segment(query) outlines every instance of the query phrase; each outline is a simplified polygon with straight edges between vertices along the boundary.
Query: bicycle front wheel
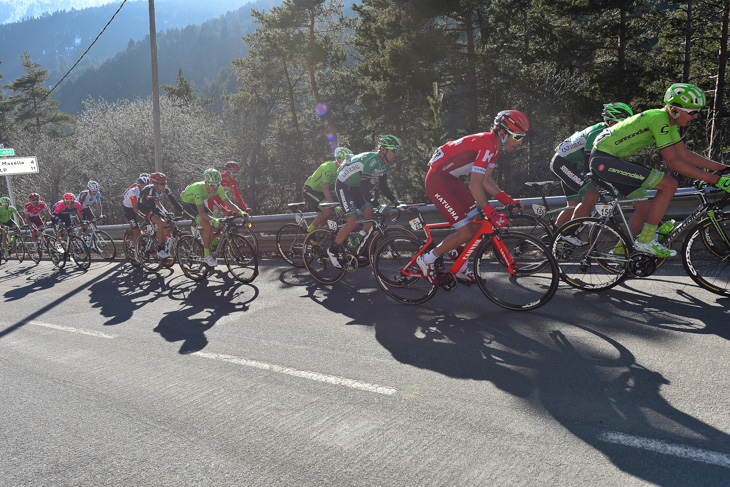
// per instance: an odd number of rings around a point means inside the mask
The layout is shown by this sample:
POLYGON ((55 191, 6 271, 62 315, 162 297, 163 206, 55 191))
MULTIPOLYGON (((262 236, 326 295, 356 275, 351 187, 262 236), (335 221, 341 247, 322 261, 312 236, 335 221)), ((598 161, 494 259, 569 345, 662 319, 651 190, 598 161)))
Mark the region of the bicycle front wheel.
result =
POLYGON ((65 265, 67 260, 67 256, 66 252, 60 252, 57 246, 58 245, 55 239, 49 235, 45 235, 44 238, 46 249, 53 264, 59 269, 63 269, 65 265))
POLYGON ((510 310, 525 311, 537 308, 549 301, 556 292, 559 282, 559 269, 554 258, 537 237, 510 231, 504 235, 496 235, 483 241, 475 252, 474 271, 479 288, 495 304, 510 310))
POLYGON ((86 270, 90 267, 91 261, 91 254, 89 248, 83 240, 79 236, 72 235, 69 238, 68 252, 72 259, 81 270, 86 270))
POLYGON ((436 292, 438 288, 427 280, 416 263, 415 259, 422 247, 420 240, 412 237, 396 235, 382 239, 373 257, 372 266, 378 285, 389 297, 402 304, 420 304, 430 299, 436 292))
POLYGON ((683 243, 682 256, 683 265, 690 278, 703 288, 718 295, 730 296, 730 216, 719 219, 717 227, 709 217, 701 221, 686 235, 683 243))
POLYGON ((208 267, 203 263, 204 249, 202 243, 190 235, 184 235, 178 239, 175 251, 177 260, 184 274, 189 278, 195 281, 201 281, 208 275, 208 267))
POLYGON ((110 261, 114 260, 116 256, 116 247, 111 236, 106 231, 96 231, 92 241, 92 249, 105 260, 110 261))
POLYGON ((156 236, 152 234, 143 234, 137 239, 136 246, 136 255, 145 270, 151 273, 157 273, 161 268, 163 263, 161 258, 157 256, 158 248, 158 244, 156 236))
POLYGON ((346 271, 343 267, 337 267, 331 261, 327 253, 327 249, 331 246, 335 239, 335 233, 326 229, 317 229, 307 235, 304 241, 303 252, 303 261, 305 266, 312 276, 319 282, 323 284, 333 284, 342 279, 346 271))
POLYGON ((588 291, 601 291, 616 286, 626 277, 627 273, 631 246, 621 232, 613 226, 591 217, 585 217, 570 221, 558 229, 554 237, 551 250, 560 268, 561 278, 571 286, 588 291))
POLYGON ((27 253, 32 260, 36 263, 40 262, 42 255, 40 241, 34 242, 31 236, 25 236, 23 240, 27 253))
POLYGON ((229 234, 225 242, 224 255, 225 261, 229 271, 238 282, 248 283, 252 282, 258 275, 258 264, 255 250, 246 238, 239 234, 229 234))
POLYGON ((307 230, 300 225, 291 223, 281 227, 277 233, 276 240, 277 252, 286 262, 295 267, 304 267, 302 251, 307 230))
POLYGON ((141 262, 136 258, 136 254, 134 238, 134 232, 129 228, 125 233, 123 239, 123 248, 125 255, 127 259, 133 267, 137 267, 141 266, 141 262))
POLYGON ((25 257, 26 249, 24 244, 23 239, 20 235, 16 235, 13 239, 12 247, 13 247, 10 251, 15 254, 15 256, 18 260, 18 261, 22 263, 25 257))

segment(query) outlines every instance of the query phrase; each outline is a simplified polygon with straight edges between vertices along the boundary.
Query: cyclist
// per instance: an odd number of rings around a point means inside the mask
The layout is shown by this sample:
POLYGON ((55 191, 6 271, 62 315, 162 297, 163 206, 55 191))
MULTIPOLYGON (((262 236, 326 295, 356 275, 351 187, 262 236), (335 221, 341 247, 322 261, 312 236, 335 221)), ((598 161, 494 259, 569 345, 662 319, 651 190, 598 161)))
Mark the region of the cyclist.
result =
MULTIPOLYGON (((604 105, 602 114, 604 121, 576 132, 560 144, 550 163, 550 169, 560 180, 568 205, 575 209, 561 212, 556 221, 556 226, 559 227, 572 219, 587 216, 598 201, 599 197, 598 192, 586 175, 588 163, 594 140, 605 129, 633 115, 632 109, 625 103, 612 103, 604 105)), ((562 235, 563 239, 575 245, 582 245, 586 243, 572 235, 562 235)))
POLYGON ((707 182, 730 193, 730 178, 706 172, 700 168, 716 171, 724 170, 726 166, 708 159, 688 150, 679 133, 679 127, 687 127, 699 117, 700 110, 707 104, 705 94, 698 86, 685 83, 675 83, 670 86, 664 96, 665 107, 658 109, 652 109, 633 116, 603 131, 596 140, 590 159, 590 170, 597 176, 610 182, 620 193, 628 198, 646 197, 650 189, 656 189, 656 195, 652 200, 637 203, 628 224, 633 235, 638 234, 634 247, 638 250, 663 258, 676 255, 676 251, 671 250, 656 241, 656 229, 665 213, 678 186, 676 179, 662 172, 625 160, 641 149, 655 145, 669 169, 689 177, 707 182))
POLYGON ((214 227, 218 227, 219 222, 205 206, 205 201, 215 195, 221 198, 228 210, 232 212, 238 212, 243 218, 247 218, 247 213, 239 208, 228 199, 221 185, 222 181, 221 173, 213 168, 207 168, 203 174, 203 181, 190 184, 180 195, 182 202, 183 211, 191 217, 196 224, 202 225, 203 231, 204 263, 210 267, 215 267, 217 263, 216 259, 210 255, 210 249, 214 227))
MULTIPOLYGON (((251 212, 250 208, 244 203, 238 189, 238 184, 235 178, 240 171, 240 166, 235 161, 230 161, 225 164, 224 168, 227 170, 221 174, 222 178, 222 185, 225 190, 231 187, 234 197, 243 210, 249 213, 251 212)), ((216 208, 223 212, 226 216, 230 216, 231 213, 222 199, 219 196, 215 195, 205 201, 205 205, 212 213, 216 208)))
POLYGON ((141 233, 140 226, 138 220, 139 216, 138 215, 139 209, 138 207, 140 192, 142 188, 150 183, 150 175, 146 173, 142 173, 137 179, 136 182, 125 191, 123 197, 123 212, 129 223, 129 225, 133 232, 133 242, 136 246, 136 242, 141 233))
MULTIPOLYGON (((77 202, 74 193, 65 193, 62 199, 55 204, 51 213, 51 221, 57 229, 57 248, 59 252, 63 252, 63 249, 60 243, 61 236, 62 224, 69 231, 72 227, 71 214, 75 212, 81 222, 83 220, 81 204, 77 202)), ((85 228, 83 224, 81 228, 85 228)))
MULTIPOLYGON (((504 152, 513 152, 520 147, 529 129, 529 122, 525 114, 516 110, 503 110, 496 115, 491 132, 474 134, 449 142, 437 149, 429 162, 430 167, 425 179, 426 193, 439 211, 452 224, 453 232, 431 251, 418 257, 417 262, 425 276, 432 284, 438 284, 435 264, 441 265, 443 254, 459 247, 475 236, 476 229, 468 223, 479 214, 478 206, 483 210, 485 217, 498 229, 510 224, 508 218, 498 213, 489 202, 489 193, 504 205, 513 204, 522 209, 522 203, 508 195, 498 187, 492 176, 498 158, 504 152), (470 176, 468 190, 459 178, 470 176)), ((476 279, 465 263, 455 277, 461 282, 467 284, 476 283, 476 279)))
POLYGON ((94 216, 90 207, 95 204, 100 218, 104 215, 102 213, 101 196, 99 189, 99 183, 91 179, 87 184, 87 189, 79 193, 77 200, 82 206, 82 213, 84 220, 92 220, 94 216))
POLYGON ((305 202, 311 211, 320 211, 306 231, 309 232, 321 227, 333 213, 331 208, 322 208, 320 204, 328 202, 332 203, 336 201, 334 194, 334 184, 338 174, 338 169, 346 160, 350 160, 353 156, 352 151, 345 147, 339 147, 334 151, 335 161, 329 161, 321 164, 317 170, 308 178, 303 187, 302 191, 305 202))
POLYGON ((26 222, 32 229, 32 236, 34 243, 34 248, 37 248, 37 230, 42 232, 44 228, 44 223, 40 216, 41 213, 45 213, 46 217, 51 221, 51 216, 47 204, 40 199, 40 195, 37 193, 31 193, 29 196, 29 202, 24 205, 24 218, 26 222))
MULTIPOLYGON (((12 217, 14 215, 20 216, 16 208, 10 205, 10 198, 6 197, 0 197, 0 225, 5 230, 12 228, 18 229, 19 227, 12 217)), ((9 257, 9 252, 7 248, 7 237, 6 232, 3 232, 2 239, 2 244, 6 261, 9 257)))
POLYGON ((175 198, 171 190, 167 185, 167 177, 164 173, 156 172, 150 175, 151 184, 145 186, 141 189, 137 205, 139 210, 144 216, 144 217, 157 225, 157 233, 158 249, 157 256, 160 258, 169 258, 170 254, 164 248, 166 232, 166 224, 164 220, 168 216, 168 212, 162 204, 162 200, 167 197, 176 209, 182 213, 183 209, 179 202, 175 198))
MULTIPOLYGON (((354 156, 340 167, 335 184, 336 195, 347 219, 346 224, 339 230, 333 243, 327 251, 333 266, 341 268, 340 260, 344 251, 342 245, 348 235, 357 227, 357 211, 361 210, 366 219, 371 219, 373 215, 373 208, 372 199, 369 190, 371 180, 378 177, 380 192, 385 196, 395 205, 400 204, 388 186, 387 181, 387 172, 390 165, 395 162, 402 145, 400 139, 393 135, 384 135, 379 138, 378 151, 362 153, 354 156)), ((371 229, 372 223, 367 223, 364 229, 366 233, 371 229)))

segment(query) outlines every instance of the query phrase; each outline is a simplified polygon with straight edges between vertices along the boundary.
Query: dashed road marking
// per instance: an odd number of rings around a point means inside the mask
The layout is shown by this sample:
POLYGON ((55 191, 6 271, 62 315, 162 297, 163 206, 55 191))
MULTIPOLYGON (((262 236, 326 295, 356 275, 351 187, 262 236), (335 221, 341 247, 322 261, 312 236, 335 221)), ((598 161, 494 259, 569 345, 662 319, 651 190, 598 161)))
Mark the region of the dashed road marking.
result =
POLYGON ((25 323, 27 324, 62 331, 107 339, 112 339, 117 338, 117 336, 96 331, 88 330, 81 329, 67 326, 33 321, 29 321, 25 323))

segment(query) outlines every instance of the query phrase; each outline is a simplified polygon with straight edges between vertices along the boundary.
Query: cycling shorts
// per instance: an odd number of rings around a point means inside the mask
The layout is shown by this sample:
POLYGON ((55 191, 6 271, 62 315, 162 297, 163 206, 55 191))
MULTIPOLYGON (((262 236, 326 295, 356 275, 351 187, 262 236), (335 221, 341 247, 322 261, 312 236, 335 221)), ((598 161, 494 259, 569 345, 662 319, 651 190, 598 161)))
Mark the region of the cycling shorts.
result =
POLYGON ((643 198, 649 196, 649 190, 653 189, 662 179, 665 173, 638 164, 622 160, 614 156, 594 148, 591 154, 590 163, 590 169, 593 175, 611 183, 624 198, 643 198))
POLYGON ((140 227, 138 220, 138 215, 134 212, 133 208, 123 206, 123 210, 124 214, 130 225, 131 229, 139 229, 140 227))
POLYGON ((429 170, 425 179, 425 187, 427 195, 444 218, 456 229, 467 224, 471 218, 478 214, 477 203, 468 188, 457 178, 438 170, 429 170))
POLYGON ((29 223, 32 226, 41 229, 45 226, 40 216, 36 215, 26 215, 26 219, 29 223))
POLYGON ((302 190, 303 198, 305 202, 306 208, 309 211, 322 211, 322 209, 319 205, 327 202, 325 195, 321 192, 316 191, 310 187, 305 185, 302 190))
POLYGON ((0 222, 0 226, 7 227, 10 229, 18 229, 19 227, 15 221, 11 218, 8 221, 4 222, 0 222))
POLYGON ((59 226, 62 222, 66 228, 69 229, 73 226, 71 217, 71 213, 63 213, 57 214, 51 213, 51 220, 54 225, 59 226))
POLYGON ((558 154, 555 154, 550 163, 550 170, 560 179, 562 188, 568 202, 581 199, 582 195, 591 188, 594 187, 592 183, 581 169, 580 165, 571 162, 558 154))
POLYGON ((151 216, 156 216, 159 218, 164 220, 163 212, 156 206, 151 208, 140 206, 137 207, 144 216, 146 220, 151 220, 151 216))
MULTIPOLYGON (((198 206, 192 203, 183 202, 180 203, 182 207, 184 212, 192 219, 195 224, 199 224, 202 219, 199 214, 198 210, 198 206)), ((209 216, 213 215, 211 211, 207 207, 203 206, 205 213, 209 216)))
POLYGON ((335 183, 335 192, 339 201, 340 205, 343 209, 347 218, 356 216, 358 210, 364 211, 365 210, 373 207, 369 197, 366 199, 362 193, 360 187, 356 186, 351 186, 337 179, 335 183))

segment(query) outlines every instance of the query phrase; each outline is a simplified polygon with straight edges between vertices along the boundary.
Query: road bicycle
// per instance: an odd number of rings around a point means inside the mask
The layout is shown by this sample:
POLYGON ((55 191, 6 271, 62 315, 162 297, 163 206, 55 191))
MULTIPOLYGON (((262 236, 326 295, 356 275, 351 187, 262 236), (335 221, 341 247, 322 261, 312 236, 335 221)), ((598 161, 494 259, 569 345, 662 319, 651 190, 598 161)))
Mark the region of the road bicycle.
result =
MULTIPOLYGON (((127 261, 134 267, 138 267, 142 265, 142 263, 137 257, 133 230, 129 227, 125 232, 123 238, 123 248, 127 261)), ((144 234, 149 234, 156 235, 157 226, 146 218, 140 223, 140 236, 144 234)), ((175 257, 164 260, 163 265, 165 268, 169 268, 173 266, 175 262, 175 257)))
POLYGON ((112 238, 107 232, 98 229, 97 222, 105 223, 107 217, 98 217, 90 221, 84 221, 82 227, 78 227, 79 231, 78 235, 83 239, 87 246, 105 260, 110 261, 114 260, 116 256, 116 247, 112 238), (85 230, 82 232, 79 230, 85 226, 85 230))
POLYGON ((460 281, 455 276, 469 259, 473 259, 473 271, 479 288, 492 302, 506 309, 524 311, 538 308, 550 300, 557 290, 559 279, 559 271, 556 261, 539 238, 515 231, 508 227, 498 230, 486 219, 469 222, 476 230, 474 237, 463 247, 447 269, 443 268, 437 260, 436 271, 437 284, 431 283, 424 275, 417 263, 417 258, 434 247, 432 231, 451 229, 451 223, 424 224, 422 217, 419 213, 419 221, 426 235, 425 243, 412 237, 399 236, 389 237, 381 242, 374 255, 373 268, 378 286, 390 297, 402 304, 419 304, 428 300, 440 289, 452 292, 460 281))
MULTIPOLYGON (((355 272, 358 268, 369 265, 380 242, 387 237, 399 235, 419 240, 419 238, 413 230, 397 225, 385 226, 385 222, 391 214, 397 219, 402 213, 418 213, 417 209, 423 204, 401 205, 396 208, 390 209, 384 206, 379 208, 372 219, 357 220, 359 224, 373 223, 369 232, 359 241, 348 241, 343 245, 344 253, 338 259, 339 267, 334 265, 329 256, 327 251, 334 242, 338 231, 324 228, 315 230, 305 237, 303 249, 303 260, 306 268, 317 281, 323 284, 334 284, 343 278, 345 274, 355 272)), ((337 203, 328 203, 321 206, 337 205, 337 203)))
MULTIPOLYGON (((44 254, 49 255, 44 234, 46 231, 46 226, 36 227, 32 227, 34 228, 28 227, 28 235, 24 236, 24 241, 26 249, 26 252, 29 256, 36 264, 40 262, 44 254), (35 238, 33 237, 33 233, 35 233, 35 238)), ((55 236, 53 242, 55 247, 55 236)))
POLYGON ((65 226, 55 230, 61 232, 61 240, 57 242, 53 233, 45 233, 44 236, 46 249, 53 264, 60 269, 64 268, 69 256, 81 270, 86 270, 90 267, 91 259, 91 252, 82 238, 75 234, 75 232, 66 229, 65 226))
MULTIPOLYGON (((240 216, 230 216, 219 219, 220 233, 220 240, 216 247, 210 251, 214 259, 223 258, 231 275, 241 283, 250 283, 258 276, 258 261, 256 253, 251 243, 233 228, 240 223, 240 216)), ((204 249, 202 239, 199 231, 196 227, 192 227, 193 234, 180 236, 175 246, 175 254, 184 273, 187 277, 195 281, 200 281, 206 278, 211 269, 204 263, 204 249)))
MULTIPOLYGON (((276 243, 277 253, 289 264, 296 267, 304 267, 304 263, 302 255, 304 240, 308 232, 307 230, 310 224, 304 216, 303 209, 306 205, 306 202, 287 203, 289 210, 295 213, 295 219, 296 223, 289 223, 282 226, 278 231, 276 237, 276 243)), ((327 219, 327 227, 333 230, 337 229, 338 225, 342 223, 342 219, 327 219)))
POLYGON ((3 260, 8 261, 10 256, 14 256, 18 261, 22 263, 25 257, 26 251, 26 245, 24 240, 23 231, 28 229, 27 225, 19 228, 19 229, 7 227, 4 225, 0 225, 0 243, 2 240, 2 236, 6 235, 6 247, 0 251, 0 264, 3 260))
POLYGON ((140 264, 147 272, 154 273, 158 272, 161 268, 171 268, 175 262, 179 262, 183 272, 188 271, 195 270, 196 266, 190 264, 190 242, 186 242, 180 250, 179 253, 185 259, 181 262, 178 255, 178 249, 181 241, 184 237, 192 237, 183 233, 177 224, 184 218, 182 217, 174 217, 169 214, 164 217, 167 235, 164 245, 165 250, 170 256, 163 258, 158 256, 157 225, 150 223, 146 232, 142 233, 136 242, 135 249, 135 255, 140 264))
MULTIPOLYGON (((620 200, 613 186, 604 181, 596 181, 611 190, 615 197, 601 216, 580 218, 567 223, 559 229, 557 235, 572 233, 585 244, 576 245, 554 238, 552 251, 559 263, 563 280, 572 286, 588 291, 602 291, 615 286, 629 275, 637 277, 648 277, 666 260, 634 249, 634 238, 620 204, 644 200, 640 199, 620 200)), ((658 236, 662 244, 668 247, 695 221, 699 221, 684 237, 681 254, 683 266, 688 275, 701 287, 719 295, 730 296, 730 214, 723 209, 730 204, 730 194, 717 189, 705 182, 697 181, 696 189, 701 202, 696 209, 664 236, 658 236), (711 199, 711 194, 720 197, 711 199)))

